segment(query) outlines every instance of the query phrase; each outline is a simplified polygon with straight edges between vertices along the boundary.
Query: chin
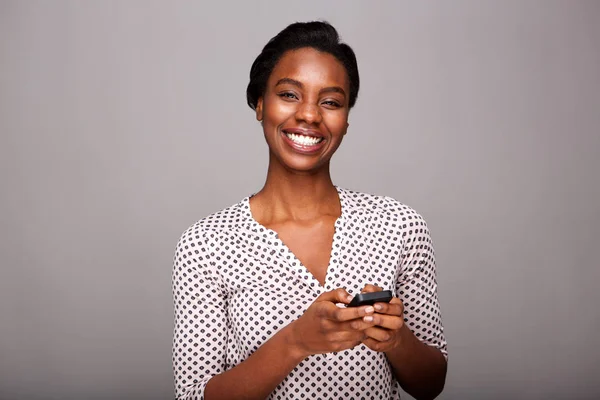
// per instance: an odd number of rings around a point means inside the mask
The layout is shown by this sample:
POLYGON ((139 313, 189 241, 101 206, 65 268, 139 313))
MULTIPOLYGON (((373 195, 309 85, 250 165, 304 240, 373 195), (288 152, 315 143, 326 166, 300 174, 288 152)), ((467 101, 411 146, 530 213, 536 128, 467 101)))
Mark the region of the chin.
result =
POLYGON ((321 162, 311 162, 307 160, 303 162, 298 160, 282 160, 279 162, 283 161, 282 164, 287 170, 292 171, 303 173, 313 173, 317 172, 325 167, 325 164, 321 162))

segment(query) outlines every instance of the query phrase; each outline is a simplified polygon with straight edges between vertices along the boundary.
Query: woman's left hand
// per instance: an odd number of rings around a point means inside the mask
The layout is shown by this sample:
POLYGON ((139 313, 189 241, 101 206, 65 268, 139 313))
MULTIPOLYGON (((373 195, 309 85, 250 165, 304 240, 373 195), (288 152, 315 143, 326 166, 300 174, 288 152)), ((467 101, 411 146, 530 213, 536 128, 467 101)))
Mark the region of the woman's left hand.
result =
MULTIPOLYGON (((363 343, 372 350, 380 352, 387 352, 400 345, 401 337, 401 330, 406 329, 403 316, 404 310, 403 305, 399 298, 394 297, 389 303, 377 303, 374 305, 375 313, 371 316, 364 316, 365 322, 371 322, 366 319, 372 317, 375 326, 364 330, 367 338, 363 340, 363 343)), ((363 288, 362 293, 382 291, 383 289, 377 286, 368 284, 363 288)))

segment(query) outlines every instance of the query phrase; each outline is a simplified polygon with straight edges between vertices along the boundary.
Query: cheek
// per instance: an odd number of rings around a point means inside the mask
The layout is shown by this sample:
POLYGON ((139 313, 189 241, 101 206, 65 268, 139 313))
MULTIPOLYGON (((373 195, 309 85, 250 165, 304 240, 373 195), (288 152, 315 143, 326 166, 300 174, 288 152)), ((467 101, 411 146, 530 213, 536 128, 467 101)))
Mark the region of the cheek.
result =
POLYGON ((263 113, 264 120, 269 123, 277 125, 280 124, 287 119, 295 114, 295 108, 293 104, 286 103, 277 101, 266 103, 263 113))
POLYGON ((332 115, 327 118, 327 125, 329 129, 332 133, 338 135, 344 135, 348 126, 347 113, 341 113, 338 115, 332 115))

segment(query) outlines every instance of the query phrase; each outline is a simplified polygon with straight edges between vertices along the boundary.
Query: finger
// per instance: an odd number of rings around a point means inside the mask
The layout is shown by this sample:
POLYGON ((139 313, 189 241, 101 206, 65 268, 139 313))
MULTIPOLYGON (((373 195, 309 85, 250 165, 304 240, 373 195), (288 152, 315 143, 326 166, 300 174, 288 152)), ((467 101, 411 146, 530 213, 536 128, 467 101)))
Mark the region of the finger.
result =
POLYGON ((340 308, 331 303, 323 302, 321 310, 321 316, 328 319, 338 322, 350 321, 356 319, 360 319, 366 316, 371 316, 374 314, 375 310, 373 306, 350 307, 346 308, 340 308))
POLYGON ((369 348, 374 351, 378 352, 383 350, 385 345, 384 343, 378 341, 371 338, 368 338, 364 340, 363 339, 362 343, 369 348))
POLYGON ((360 319, 356 319, 349 321, 343 322, 341 329, 349 331, 363 331, 368 328, 375 326, 374 321, 372 315, 368 315, 360 319), (368 318, 371 320, 364 320, 368 318))
POLYGON ((391 315, 377 314, 373 314, 373 324, 377 327, 385 328, 391 330, 399 330, 404 324, 404 320, 402 316, 391 315))
POLYGON ((331 342, 335 343, 352 342, 359 342, 369 337, 362 331, 355 331, 352 330, 348 331, 341 331, 331 332, 327 335, 327 339, 331 342))
POLYGON ((374 303, 374 307, 377 313, 390 315, 401 316, 403 315, 404 309, 402 302, 398 298, 394 298, 388 303, 382 303, 384 302, 374 303))
POLYGON ((338 288, 331 291, 326 292, 320 295, 315 301, 328 301, 334 303, 338 303, 349 304, 353 297, 343 288, 338 288))
POLYGON ((362 289, 361 293, 366 293, 382 291, 384 289, 376 285, 368 284, 362 289))
POLYGON ((393 333, 389 330, 378 327, 372 327, 363 331, 364 334, 369 338, 379 342, 386 342, 392 339, 393 337, 393 333))

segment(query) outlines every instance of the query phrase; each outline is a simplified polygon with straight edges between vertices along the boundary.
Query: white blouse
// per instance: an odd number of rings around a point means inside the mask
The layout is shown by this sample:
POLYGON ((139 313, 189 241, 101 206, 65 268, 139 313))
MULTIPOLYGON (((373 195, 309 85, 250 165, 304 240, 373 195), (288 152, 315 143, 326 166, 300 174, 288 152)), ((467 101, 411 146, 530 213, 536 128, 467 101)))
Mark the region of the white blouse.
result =
MULTIPOLYGON (((332 249, 324 286, 308 271, 272 230, 265 228, 252 218, 248 196, 239 203, 200 220, 183 233, 178 243, 174 260, 173 283, 175 318, 173 349, 173 362, 176 399, 203 399, 205 387, 210 378, 231 368, 243 361, 279 330, 302 315, 321 293, 341 287, 355 295, 368 283, 392 290, 405 306, 404 317, 407 325, 421 341, 437 348, 447 357, 446 342, 443 332, 438 301, 434 254, 428 229, 422 217, 409 207, 389 198, 355 192, 337 187, 342 213, 336 221, 332 249)), ((384 353, 373 351, 361 344, 352 349, 336 353, 308 356, 272 392, 268 399, 399 399, 399 387, 384 353)))

